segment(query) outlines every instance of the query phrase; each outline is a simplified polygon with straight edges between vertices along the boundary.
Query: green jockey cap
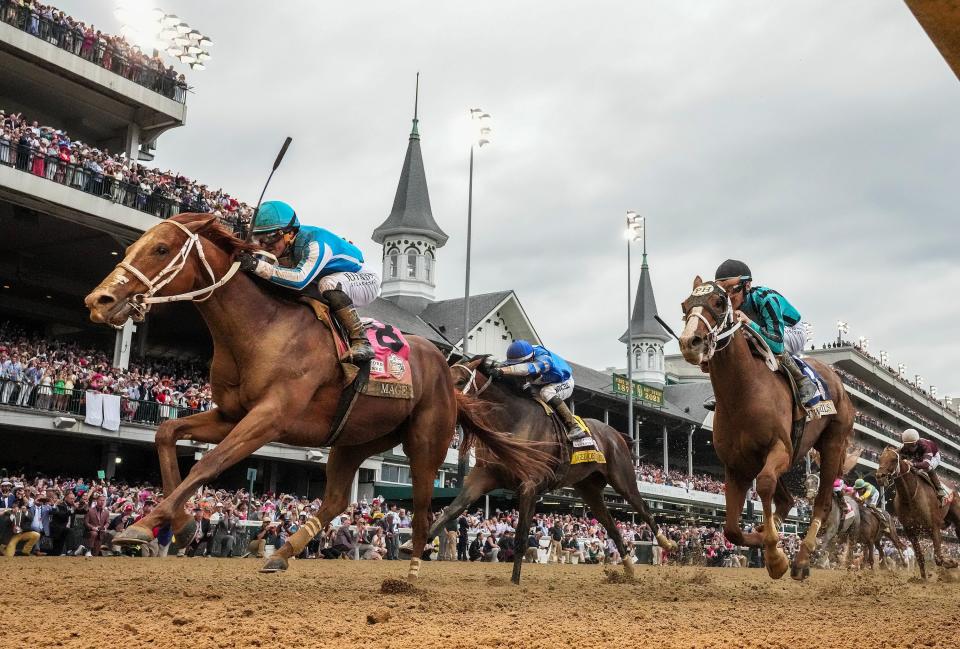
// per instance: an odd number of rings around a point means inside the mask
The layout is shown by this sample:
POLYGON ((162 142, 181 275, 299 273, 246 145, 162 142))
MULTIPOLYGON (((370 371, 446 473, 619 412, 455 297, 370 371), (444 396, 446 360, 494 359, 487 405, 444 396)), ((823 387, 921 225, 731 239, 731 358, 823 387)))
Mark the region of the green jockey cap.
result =
POLYGON ((858 490, 859 490, 863 489, 867 487, 867 483, 862 479, 857 479, 854 484, 854 488, 858 490))
POLYGON ((255 217, 256 221, 253 229, 253 233, 264 233, 282 229, 300 228, 300 223, 293 208, 288 204, 282 201, 267 201, 262 203, 255 217))

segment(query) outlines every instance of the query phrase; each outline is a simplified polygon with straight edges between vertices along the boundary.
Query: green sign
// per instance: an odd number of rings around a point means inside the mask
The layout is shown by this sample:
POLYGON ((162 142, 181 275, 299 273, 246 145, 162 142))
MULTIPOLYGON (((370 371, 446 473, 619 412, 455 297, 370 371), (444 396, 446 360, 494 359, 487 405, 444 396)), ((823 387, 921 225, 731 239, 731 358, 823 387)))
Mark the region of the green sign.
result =
POLYGON ((628 396, 632 383, 633 399, 658 407, 663 407, 663 390, 653 387, 645 385, 636 381, 629 381, 626 376, 613 374, 613 390, 616 395, 628 396))
POLYGON ((105 479, 106 475, 104 470, 99 470, 98 469, 97 474, 98 479, 102 480, 105 479))

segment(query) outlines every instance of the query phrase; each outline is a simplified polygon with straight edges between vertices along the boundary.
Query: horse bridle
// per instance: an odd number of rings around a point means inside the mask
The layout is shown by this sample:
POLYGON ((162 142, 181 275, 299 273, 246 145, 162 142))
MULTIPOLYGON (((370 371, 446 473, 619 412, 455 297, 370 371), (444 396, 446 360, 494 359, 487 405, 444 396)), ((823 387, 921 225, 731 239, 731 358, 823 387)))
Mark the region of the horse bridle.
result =
POLYGON ((467 373, 467 381, 464 387, 461 391, 462 394, 467 395, 472 387, 475 391, 475 396, 477 397, 485 391, 493 381, 488 377, 484 377, 487 379, 482 386, 478 386, 477 380, 478 368, 471 369, 460 363, 451 366, 456 369, 461 369, 467 373))
MULTIPOLYGON (((904 472, 903 468, 904 464, 909 464, 904 460, 903 460, 899 452, 891 449, 896 458, 896 470, 884 476, 882 482, 885 487, 889 486, 897 480, 902 478, 904 476, 904 472)), ((910 472, 908 468, 907 473, 910 472)))
POLYGON ((687 310, 684 314, 685 325, 694 317, 702 321, 707 328, 707 343, 708 351, 704 360, 710 360, 715 353, 725 348, 742 324, 735 316, 731 301, 726 291, 715 282, 705 282, 696 288, 686 302, 687 310), (726 307, 722 317, 716 312, 709 302, 710 298, 715 295, 721 295, 726 307), (702 315, 702 310, 708 313, 715 319, 713 325, 702 315), (721 347, 717 347, 718 343, 724 340, 728 341, 721 347))
MULTIPOLYGON (((171 224, 183 231, 188 236, 180 250, 167 265, 151 279, 124 259, 116 266, 129 272, 146 286, 147 291, 129 296, 127 302, 136 315, 142 318, 148 313, 152 304, 189 300, 198 302, 202 302, 210 298, 215 290, 230 280, 236 273, 240 265, 240 261, 235 261, 219 281, 205 256, 199 234, 191 231, 178 221, 164 220, 160 224, 171 224), (196 250, 198 256, 212 283, 204 288, 176 295, 155 297, 155 294, 175 278, 185 266, 192 250, 196 250)), ((114 280, 114 284, 123 284, 128 281, 125 276, 119 275, 114 280)), ((111 325, 118 329, 123 326, 111 325)))

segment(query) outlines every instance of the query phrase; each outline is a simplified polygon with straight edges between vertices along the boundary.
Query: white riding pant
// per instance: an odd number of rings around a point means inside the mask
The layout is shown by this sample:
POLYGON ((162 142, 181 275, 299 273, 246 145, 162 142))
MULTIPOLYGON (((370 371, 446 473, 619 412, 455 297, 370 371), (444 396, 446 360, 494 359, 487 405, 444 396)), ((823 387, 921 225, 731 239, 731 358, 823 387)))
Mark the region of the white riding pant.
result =
POLYGON ((321 277, 317 282, 320 291, 333 290, 339 288, 350 297, 355 306, 362 307, 371 303, 380 295, 381 283, 379 273, 365 264, 359 273, 345 272, 334 273, 321 277))
POLYGON ((937 468, 941 462, 941 456, 939 452, 930 459, 929 464, 929 472, 937 468))
POLYGON ((574 380, 571 378, 563 382, 550 384, 542 386, 540 390, 540 396, 543 401, 548 402, 554 397, 558 396, 564 401, 568 399, 572 396, 574 389, 574 380))
POLYGON ((806 332, 802 325, 800 323, 790 327, 785 327, 784 332, 784 347, 786 351, 792 355, 798 355, 802 354, 805 348, 806 340, 806 332))
POLYGON ((880 499, 880 495, 879 491, 875 491, 865 503, 867 505, 872 507, 876 507, 880 499))

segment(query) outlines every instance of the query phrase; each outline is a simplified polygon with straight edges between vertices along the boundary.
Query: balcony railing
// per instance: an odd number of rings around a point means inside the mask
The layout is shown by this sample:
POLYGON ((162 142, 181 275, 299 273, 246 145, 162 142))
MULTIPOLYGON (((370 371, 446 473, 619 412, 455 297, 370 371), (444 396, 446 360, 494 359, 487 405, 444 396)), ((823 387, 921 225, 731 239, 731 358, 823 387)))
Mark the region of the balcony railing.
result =
POLYGON ((164 219, 180 213, 180 202, 175 198, 166 196, 154 190, 149 191, 138 184, 122 181, 100 171, 63 159, 58 155, 41 153, 32 149, 29 145, 7 140, 0 134, 0 164, 43 178, 164 219))
MULTIPOLYGON (((22 381, 0 380, 0 407, 7 407, 38 411, 53 414, 70 414, 83 417, 86 413, 85 390, 58 388, 52 385, 32 385, 22 381)), ((202 410, 144 400, 135 400, 121 397, 120 413, 122 422, 156 426, 169 419, 182 418, 199 412, 202 410)))
POLYGON ((152 91, 180 103, 185 103, 188 86, 177 78, 173 72, 163 69, 162 64, 152 62, 148 64, 132 61, 123 50, 109 45, 94 38, 87 37, 82 29, 57 22, 40 15, 34 6, 23 6, 13 0, 0 0, 0 19, 12 26, 97 65, 152 91))

